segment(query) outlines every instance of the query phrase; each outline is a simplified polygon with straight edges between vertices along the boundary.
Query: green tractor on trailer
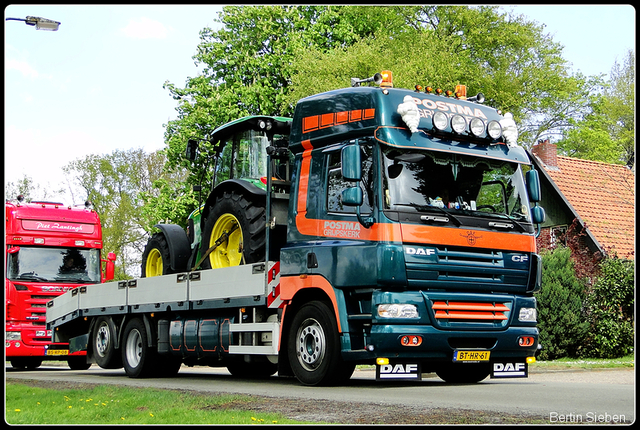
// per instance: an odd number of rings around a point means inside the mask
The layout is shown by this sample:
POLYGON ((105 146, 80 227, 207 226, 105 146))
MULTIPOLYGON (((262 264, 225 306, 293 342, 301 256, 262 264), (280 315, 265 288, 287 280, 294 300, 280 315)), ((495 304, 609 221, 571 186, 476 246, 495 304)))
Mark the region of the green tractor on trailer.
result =
MULTIPOLYGON (((516 145, 517 133, 512 118, 482 104, 482 95, 467 98, 463 85, 454 94, 393 88, 390 71, 366 80, 352 80, 352 87, 319 94, 299 100, 293 118, 248 116, 217 128, 210 138, 214 181, 206 201, 190 215, 187 229, 161 223, 143 253, 142 278, 112 286, 113 307, 81 292, 70 320, 62 300, 47 317, 57 336, 86 342, 90 357, 104 367, 123 366, 130 377, 176 372, 179 364, 225 366, 234 374, 249 376, 292 375, 305 385, 338 383, 350 377, 357 364, 376 364, 377 379, 420 379, 423 373, 432 372, 449 382, 476 382, 487 378, 525 377, 539 347, 534 292, 540 287, 541 263, 535 245, 536 225, 544 220, 538 177, 525 150, 516 145), (359 86, 373 80, 377 86, 359 86)), ((199 150, 196 140, 187 144, 187 157, 194 160, 199 150)))

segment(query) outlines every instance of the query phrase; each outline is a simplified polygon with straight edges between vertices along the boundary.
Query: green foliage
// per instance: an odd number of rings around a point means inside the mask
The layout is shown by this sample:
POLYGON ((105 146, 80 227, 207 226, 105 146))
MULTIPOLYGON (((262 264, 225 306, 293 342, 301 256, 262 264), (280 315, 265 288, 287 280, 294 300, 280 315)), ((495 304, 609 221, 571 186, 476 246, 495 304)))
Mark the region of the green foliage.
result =
POLYGON ((115 252, 117 256, 115 279, 125 279, 137 275, 140 260, 151 226, 164 218, 158 218, 158 200, 179 208, 181 203, 187 201, 188 206, 192 204, 190 193, 181 191, 184 187, 184 178, 182 174, 165 170, 166 158, 162 152, 147 153, 141 149, 115 150, 112 154, 91 155, 73 161, 63 168, 67 174, 80 188, 83 195, 87 196, 100 216, 103 232, 103 243, 104 252, 115 252))
POLYGON ((562 140, 557 143, 559 150, 564 154, 572 157, 617 164, 625 164, 631 167, 635 162, 635 56, 630 50, 623 65, 615 63, 612 69, 609 82, 601 90, 591 94, 585 94, 586 106, 580 110, 582 114, 572 119, 571 127, 564 131, 562 140))
POLYGON ((64 193, 64 189, 56 189, 52 190, 46 187, 42 187, 38 184, 34 183, 32 178, 25 174, 22 178, 15 181, 15 183, 11 181, 5 183, 5 198, 11 200, 15 199, 20 195, 24 195, 25 201, 29 202, 35 200, 41 200, 52 201, 59 198, 56 195, 64 193))
POLYGON ((616 257, 607 257, 600 265, 601 272, 587 298, 587 308, 589 321, 591 326, 585 349, 585 355, 590 357, 605 358, 617 358, 633 352, 634 340, 634 262, 629 260, 623 260, 616 257))
POLYGON ((538 309, 538 326, 540 333, 540 342, 543 347, 539 355, 540 360, 550 360, 564 356, 578 357, 589 326, 584 317, 583 306, 586 297, 585 286, 575 275, 570 248, 560 247, 550 251, 545 250, 541 253, 543 266, 542 289, 537 293, 538 309))

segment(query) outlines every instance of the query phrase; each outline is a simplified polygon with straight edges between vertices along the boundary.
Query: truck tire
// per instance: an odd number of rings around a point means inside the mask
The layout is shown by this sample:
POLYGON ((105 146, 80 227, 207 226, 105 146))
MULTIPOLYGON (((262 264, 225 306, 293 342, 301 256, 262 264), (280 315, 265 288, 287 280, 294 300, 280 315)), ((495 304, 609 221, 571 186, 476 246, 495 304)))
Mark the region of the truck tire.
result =
POLYGON ((320 385, 332 385, 341 383, 349 379, 355 368, 354 364, 346 363, 342 360, 340 341, 335 316, 327 304, 320 301, 312 301, 301 307, 294 316, 288 336, 288 357, 292 371, 296 377, 302 384, 311 386, 320 385))
POLYGON ((225 192, 216 201, 215 205, 211 209, 204 226, 200 252, 203 255, 219 241, 219 245, 201 262, 204 269, 228 267, 264 261, 266 236, 265 202, 257 202, 233 191, 225 192))
POLYGON ((163 233, 154 233, 148 242, 142 255, 141 273, 141 277, 151 277, 175 273, 171 268, 169 248, 167 241, 163 233))
POLYGON ((131 378, 142 378, 150 376, 156 368, 156 364, 158 356, 155 348, 148 346, 148 334, 146 330, 144 322, 139 318, 134 318, 127 323, 123 332, 123 343, 121 348, 122 356, 122 361, 126 374, 131 378))
POLYGON ((10 359, 10 362, 13 368, 19 370, 25 369, 28 370, 34 370, 42 364, 43 360, 37 357, 28 357, 24 358, 18 358, 10 359))
POLYGON ((436 371, 436 375, 448 383, 477 383, 485 379, 491 372, 491 365, 487 363, 467 363, 469 364, 460 363, 456 364, 452 363, 447 363, 437 370, 436 371))
POLYGON ((67 360, 68 365, 71 370, 86 370, 90 368, 92 364, 88 362, 86 356, 78 356, 76 357, 69 357, 67 360))
POLYGON ((120 351, 115 349, 115 343, 116 335, 112 329, 108 318, 104 317, 99 317, 92 332, 92 352, 94 360, 98 366, 104 369, 117 369, 123 367, 120 351))

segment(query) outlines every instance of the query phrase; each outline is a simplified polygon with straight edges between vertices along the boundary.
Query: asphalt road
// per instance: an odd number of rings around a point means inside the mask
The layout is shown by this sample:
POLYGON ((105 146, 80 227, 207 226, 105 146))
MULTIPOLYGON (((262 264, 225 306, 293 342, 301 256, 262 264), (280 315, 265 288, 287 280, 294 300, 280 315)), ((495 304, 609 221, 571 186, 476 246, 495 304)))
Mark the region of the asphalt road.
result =
POLYGON ((234 393, 283 399, 305 399, 312 403, 328 401, 375 404, 422 411, 447 409, 482 411, 488 414, 504 414, 540 417, 550 423, 606 423, 617 422, 629 424, 635 421, 635 369, 569 370, 532 370, 528 379, 488 379, 478 384, 446 384, 436 376, 425 375, 424 379, 418 382, 398 381, 375 381, 375 372, 371 370, 356 370, 348 385, 339 387, 304 387, 294 379, 272 377, 266 380, 253 381, 234 378, 224 369, 200 367, 182 367, 177 377, 165 379, 128 379, 122 370, 104 370, 94 365, 87 371, 72 371, 65 367, 45 365, 34 371, 17 371, 7 366, 5 375, 6 379, 29 379, 100 384, 111 384, 169 389, 185 389, 213 393, 234 393))

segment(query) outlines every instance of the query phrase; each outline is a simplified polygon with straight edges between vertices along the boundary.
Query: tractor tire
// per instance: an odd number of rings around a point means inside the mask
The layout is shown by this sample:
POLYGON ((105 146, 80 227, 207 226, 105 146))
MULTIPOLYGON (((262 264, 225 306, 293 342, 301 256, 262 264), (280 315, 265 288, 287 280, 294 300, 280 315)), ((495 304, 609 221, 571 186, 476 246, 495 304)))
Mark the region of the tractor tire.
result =
POLYGON ((219 242, 218 246, 202 261, 202 268, 206 269, 236 266, 264 261, 266 237, 266 222, 265 201, 260 202, 233 191, 225 193, 217 199, 205 221, 200 251, 200 255, 204 255, 208 250, 219 242))
POLYGON ((163 233, 154 233, 147 243, 142 256, 141 273, 141 277, 152 277, 175 273, 171 268, 170 263, 170 256, 168 243, 163 233))

